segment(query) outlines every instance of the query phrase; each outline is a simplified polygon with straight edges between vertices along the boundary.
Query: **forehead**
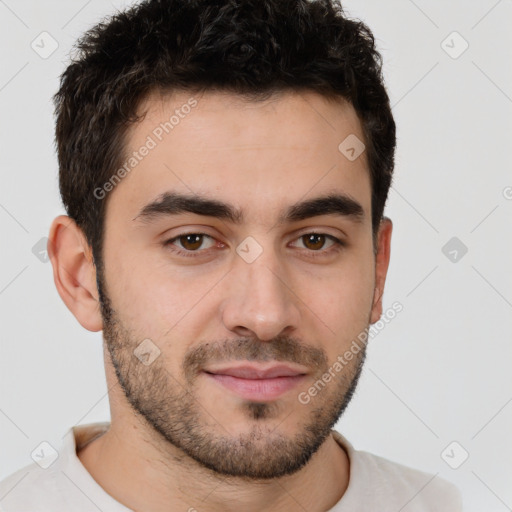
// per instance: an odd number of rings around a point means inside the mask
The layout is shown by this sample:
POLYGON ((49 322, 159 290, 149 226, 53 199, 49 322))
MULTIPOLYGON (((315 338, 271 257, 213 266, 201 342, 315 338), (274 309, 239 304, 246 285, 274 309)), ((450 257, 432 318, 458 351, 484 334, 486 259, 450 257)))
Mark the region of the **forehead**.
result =
POLYGON ((370 182, 365 151, 357 159, 347 158, 346 145, 361 144, 354 149, 360 151, 364 138, 361 123, 352 105, 345 101, 333 101, 311 92, 281 93, 263 101, 250 101, 236 95, 223 92, 209 92, 197 94, 183 92, 150 96, 140 105, 145 117, 129 131, 126 142, 125 168, 129 170, 113 192, 112 203, 122 203, 128 215, 135 214, 149 201, 166 192, 190 193, 216 198, 258 215, 282 210, 288 204, 310 196, 339 192, 357 198, 369 215, 370 205, 370 182))

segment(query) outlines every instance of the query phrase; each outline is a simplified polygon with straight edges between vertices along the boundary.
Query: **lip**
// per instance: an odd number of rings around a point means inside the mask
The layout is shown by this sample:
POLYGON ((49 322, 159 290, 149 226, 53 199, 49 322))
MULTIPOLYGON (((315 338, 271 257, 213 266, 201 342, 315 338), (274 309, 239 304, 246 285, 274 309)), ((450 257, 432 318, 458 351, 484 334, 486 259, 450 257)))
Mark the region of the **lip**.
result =
POLYGON ((244 399, 255 401, 270 401, 278 398, 288 391, 292 389, 305 379, 307 373, 303 368, 282 364, 275 364, 268 366, 249 365, 245 365, 225 367, 204 370, 204 374, 210 379, 244 399))
POLYGON ((307 372, 300 367, 284 364, 275 364, 263 366, 262 365, 242 364, 243 365, 224 367, 215 368, 204 370, 209 373, 220 375, 227 375, 243 379, 270 379, 280 377, 292 377, 305 374, 307 372))

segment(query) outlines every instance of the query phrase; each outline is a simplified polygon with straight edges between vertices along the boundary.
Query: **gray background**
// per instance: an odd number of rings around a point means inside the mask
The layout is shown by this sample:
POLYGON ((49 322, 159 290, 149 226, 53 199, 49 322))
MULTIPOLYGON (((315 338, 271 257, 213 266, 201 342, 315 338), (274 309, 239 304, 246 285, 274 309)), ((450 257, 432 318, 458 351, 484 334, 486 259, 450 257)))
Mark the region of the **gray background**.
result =
MULTIPOLYGON (((385 74, 398 127, 398 148, 395 180, 386 210, 395 225, 385 309, 398 300, 404 308, 371 342, 368 361, 354 400, 337 428, 357 447, 447 478, 462 488, 466 511, 501 512, 512 508, 512 449, 510 435, 512 423, 511 344, 512 310, 511 236, 512 186, 510 147, 512 140, 512 69, 511 0, 470 1, 351 0, 344 3, 348 13, 365 21, 373 30, 385 61, 385 74)), ((57 448, 71 425, 110 419, 101 350, 101 334, 84 331, 60 300, 53 283, 51 267, 40 247, 54 216, 63 212, 58 193, 51 98, 74 40, 101 17, 129 2, 0 0, 1 69, 0 73, 1 155, 0 221, 2 230, 0 278, 1 337, 0 354, 0 479, 32 461, 30 453, 44 440, 57 448), (53 39, 59 46, 50 56, 43 54, 52 50, 53 39)))

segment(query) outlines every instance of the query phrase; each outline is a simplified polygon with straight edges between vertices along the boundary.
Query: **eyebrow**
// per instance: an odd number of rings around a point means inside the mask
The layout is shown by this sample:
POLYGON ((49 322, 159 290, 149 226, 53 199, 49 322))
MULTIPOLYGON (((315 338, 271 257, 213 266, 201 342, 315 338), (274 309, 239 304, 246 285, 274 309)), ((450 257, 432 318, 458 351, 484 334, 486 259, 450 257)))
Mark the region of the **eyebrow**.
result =
MULTIPOLYGON (((193 194, 184 194, 173 192, 165 192, 153 201, 145 205, 133 220, 139 220, 145 223, 149 223, 164 217, 186 213, 190 213, 225 220, 237 224, 241 224, 245 218, 242 210, 222 201, 193 194)), ((279 216, 277 224, 291 223, 322 215, 334 215, 344 217, 356 222, 361 222, 364 218, 364 210, 361 204, 346 194, 333 193, 327 195, 299 202, 289 206, 279 216)))

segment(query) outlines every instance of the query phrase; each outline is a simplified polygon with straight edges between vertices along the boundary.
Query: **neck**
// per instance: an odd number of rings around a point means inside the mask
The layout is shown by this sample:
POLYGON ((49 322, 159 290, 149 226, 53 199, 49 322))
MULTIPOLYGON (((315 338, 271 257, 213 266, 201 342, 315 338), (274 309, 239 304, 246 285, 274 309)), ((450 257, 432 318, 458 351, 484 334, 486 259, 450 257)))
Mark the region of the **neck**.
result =
POLYGON ((294 474, 270 480, 251 480, 220 475, 200 465, 154 432, 149 432, 140 424, 112 419, 111 429, 76 453, 86 469, 101 487, 115 499, 133 511, 158 512, 173 510, 227 512, 243 510, 247 512, 260 511, 276 512, 303 509, 310 511, 328 511, 340 500, 348 485, 349 475, 349 460, 344 450, 330 435, 306 465, 294 474))

